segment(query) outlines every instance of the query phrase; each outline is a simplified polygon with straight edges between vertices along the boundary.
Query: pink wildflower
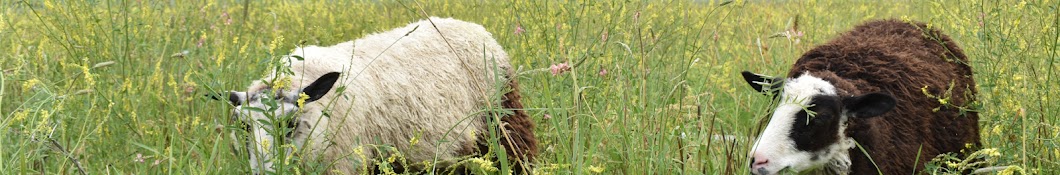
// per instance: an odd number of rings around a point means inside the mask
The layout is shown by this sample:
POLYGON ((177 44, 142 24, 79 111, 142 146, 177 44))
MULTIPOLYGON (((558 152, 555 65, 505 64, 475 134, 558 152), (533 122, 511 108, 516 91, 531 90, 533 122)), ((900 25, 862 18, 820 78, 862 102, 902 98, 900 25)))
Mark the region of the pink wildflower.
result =
POLYGON ((544 114, 543 119, 547 120, 552 118, 552 116, 548 114, 544 114))
POLYGON ((224 24, 226 25, 230 25, 232 21, 232 19, 227 12, 223 12, 221 16, 222 19, 226 19, 225 20, 224 24))
POLYGON ((978 21, 977 23, 979 27, 983 27, 984 25, 985 14, 984 13, 980 13, 978 16, 978 21))
POLYGON ((792 30, 787 31, 786 36, 789 40, 795 40, 793 41, 797 44, 801 41, 801 37, 805 34, 801 31, 799 31, 795 29, 790 29, 792 30))
POLYGON ((142 154, 141 153, 137 153, 135 158, 132 160, 135 162, 142 162, 140 163, 144 162, 144 158, 142 154))
POLYGON ((195 85, 189 84, 185 84, 184 89, 184 93, 186 94, 190 94, 194 92, 195 90, 195 85))
POLYGON ((607 70, 601 67, 601 68, 598 74, 601 76, 606 76, 608 72, 607 70))
POLYGON ((520 26, 522 25, 516 24, 516 27, 514 33, 515 35, 519 35, 525 32, 525 30, 520 26))
POLYGON ((555 64, 550 66, 550 69, 553 76, 563 73, 570 70, 571 69, 567 63, 561 63, 559 64, 555 64))

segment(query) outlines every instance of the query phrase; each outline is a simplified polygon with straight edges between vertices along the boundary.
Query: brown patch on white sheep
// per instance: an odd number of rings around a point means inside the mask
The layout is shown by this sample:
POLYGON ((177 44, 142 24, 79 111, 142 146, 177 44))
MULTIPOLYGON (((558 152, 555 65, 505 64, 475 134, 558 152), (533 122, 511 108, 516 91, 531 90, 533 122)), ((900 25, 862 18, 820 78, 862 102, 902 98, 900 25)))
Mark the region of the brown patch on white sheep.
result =
MULTIPOLYGON (((975 149, 980 145, 978 116, 976 111, 963 111, 954 106, 966 107, 972 104, 975 99, 976 90, 971 68, 965 55, 949 37, 922 23, 909 23, 896 20, 881 20, 866 23, 858 26, 826 44, 817 47, 804 54, 794 65, 788 75, 792 77, 808 72, 834 84, 840 96, 877 92, 889 93, 897 99, 898 103, 894 110, 882 116, 864 119, 855 118, 850 121, 846 133, 860 144, 877 164, 882 174, 903 174, 924 169, 924 164, 936 155, 949 152, 959 153, 964 149, 975 149), (924 86, 929 94, 948 97, 948 105, 941 104, 938 99, 929 97, 921 91, 924 86), (965 144, 970 144, 973 148, 966 148, 965 144), (952 85, 952 90, 947 92, 952 85)), ((877 169, 859 148, 850 149, 852 163, 851 174, 875 174, 877 169)))
POLYGON ((503 108, 512 110, 512 114, 501 118, 504 124, 505 132, 501 140, 501 144, 505 146, 506 151, 510 158, 517 161, 513 169, 520 169, 525 168, 529 169, 530 164, 536 155, 538 150, 536 137, 533 132, 534 126, 533 122, 523 109, 521 101, 521 96, 518 89, 518 84, 515 79, 510 79, 509 84, 511 91, 505 94, 502 104, 503 108))
MULTIPOLYGON (((533 132, 534 125, 533 122, 523 109, 516 79, 510 79, 508 85, 511 90, 503 96, 501 105, 505 110, 509 110, 510 114, 502 114, 500 125, 504 127, 504 132, 498 133, 500 136, 499 141, 505 150, 510 167, 517 174, 526 174, 532 168, 531 164, 538 151, 537 142, 533 132)), ((483 155, 490 151, 488 138, 490 138, 488 130, 484 130, 479 135, 477 143, 470 143, 464 144, 458 153, 464 155, 483 155)), ((490 124, 488 126, 497 126, 496 123, 489 122, 492 116, 487 116, 483 120, 490 124)), ((463 170, 457 170, 458 172, 463 170)))

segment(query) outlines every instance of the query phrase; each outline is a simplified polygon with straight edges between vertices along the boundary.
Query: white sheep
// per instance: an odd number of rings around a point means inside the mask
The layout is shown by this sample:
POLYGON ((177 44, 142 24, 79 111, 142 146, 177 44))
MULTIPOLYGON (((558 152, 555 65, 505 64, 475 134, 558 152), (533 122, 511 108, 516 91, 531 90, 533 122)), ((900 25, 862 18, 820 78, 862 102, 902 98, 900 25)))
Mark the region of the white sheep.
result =
POLYGON ((229 99, 235 107, 233 115, 248 126, 250 159, 253 172, 272 171, 272 164, 283 160, 273 160, 268 152, 279 140, 266 131, 277 125, 294 128, 282 138, 294 146, 285 148, 288 153, 305 149, 302 160, 317 161, 324 165, 330 165, 328 171, 357 173, 372 165, 370 161, 393 152, 379 150, 377 145, 391 146, 401 152, 408 163, 432 162, 442 166, 466 155, 481 154, 485 152, 490 127, 504 126, 499 140, 516 169, 527 168, 537 149, 530 119, 522 110, 515 81, 507 55, 502 48, 482 26, 454 19, 432 17, 391 31, 368 35, 363 38, 326 47, 310 46, 295 49, 286 63, 294 75, 268 77, 253 83, 246 92, 230 92, 229 99), (268 112, 267 99, 274 99, 279 105, 271 116, 292 116, 290 121, 273 121, 263 112, 268 112), (304 108, 298 104, 300 96, 304 102, 304 108), (502 124, 489 124, 499 118, 502 124), (269 125, 259 121, 267 123, 290 123, 269 125))

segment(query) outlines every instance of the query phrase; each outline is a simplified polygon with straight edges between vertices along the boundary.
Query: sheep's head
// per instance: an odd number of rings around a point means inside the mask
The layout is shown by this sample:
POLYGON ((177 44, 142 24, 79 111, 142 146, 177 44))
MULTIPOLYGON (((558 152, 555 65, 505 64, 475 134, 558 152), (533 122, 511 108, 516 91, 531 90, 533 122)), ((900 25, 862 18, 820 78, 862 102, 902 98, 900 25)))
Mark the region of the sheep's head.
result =
POLYGON ((300 110, 306 104, 318 100, 329 92, 339 77, 339 72, 331 72, 322 76, 307 86, 293 90, 277 89, 267 87, 258 89, 252 89, 246 92, 229 92, 228 99, 231 104, 235 106, 232 112, 232 118, 240 122, 246 131, 246 144, 252 169, 257 174, 272 171, 272 166, 275 161, 282 161, 275 155, 291 156, 292 151, 302 147, 311 134, 320 132, 313 129, 312 125, 320 123, 311 117, 301 117, 305 115, 321 115, 319 114, 307 114, 300 110), (282 150, 282 152, 275 152, 271 150, 282 150))
POLYGON ((850 95, 839 95, 835 86, 830 82, 807 73, 789 79, 775 78, 743 71, 743 77, 755 90, 773 95, 778 102, 766 127, 757 140, 751 150, 750 170, 754 174, 779 174, 785 172, 797 172, 825 168, 833 173, 847 174, 851 163, 849 150, 855 146, 854 140, 845 134, 848 118, 868 118, 882 115, 889 111, 896 105, 896 101, 892 96, 880 93, 874 93, 850 95))

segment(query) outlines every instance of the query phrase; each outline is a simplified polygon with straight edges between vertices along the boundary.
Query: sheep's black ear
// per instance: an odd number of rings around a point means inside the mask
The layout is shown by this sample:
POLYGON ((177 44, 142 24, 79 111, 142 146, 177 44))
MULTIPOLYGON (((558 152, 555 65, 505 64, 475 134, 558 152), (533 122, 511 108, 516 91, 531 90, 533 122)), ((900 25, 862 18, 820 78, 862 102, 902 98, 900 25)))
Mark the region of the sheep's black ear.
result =
POLYGON ((847 97, 843 99, 844 106, 851 115, 851 116, 861 118, 866 118, 878 116, 886 113, 892 110, 896 105, 896 99, 890 95, 879 93, 871 93, 859 96, 847 97))
POLYGON ((229 91, 227 95, 222 95, 222 93, 211 93, 204 95, 207 97, 214 100, 222 100, 223 97, 227 96, 227 99, 232 105, 237 106, 241 105, 241 104, 245 103, 246 96, 246 92, 243 92, 229 91))
POLYGON ((220 100, 225 96, 220 94, 222 93, 215 93, 211 92, 204 95, 205 98, 208 98, 212 100, 220 100))
POLYGON ((231 91, 229 94, 228 99, 231 104, 235 106, 239 106, 240 105, 245 104, 245 103, 247 99, 247 92, 243 92, 231 91))
POLYGON ((782 87, 783 79, 765 75, 753 73, 748 71, 743 71, 742 75, 745 81, 755 90, 763 93, 767 93, 774 92, 778 90, 782 87))
POLYGON ((310 102, 318 100, 329 92, 338 79, 340 74, 339 72, 331 72, 323 75, 319 78, 309 85, 302 89, 302 92, 310 97, 305 102, 310 102))

